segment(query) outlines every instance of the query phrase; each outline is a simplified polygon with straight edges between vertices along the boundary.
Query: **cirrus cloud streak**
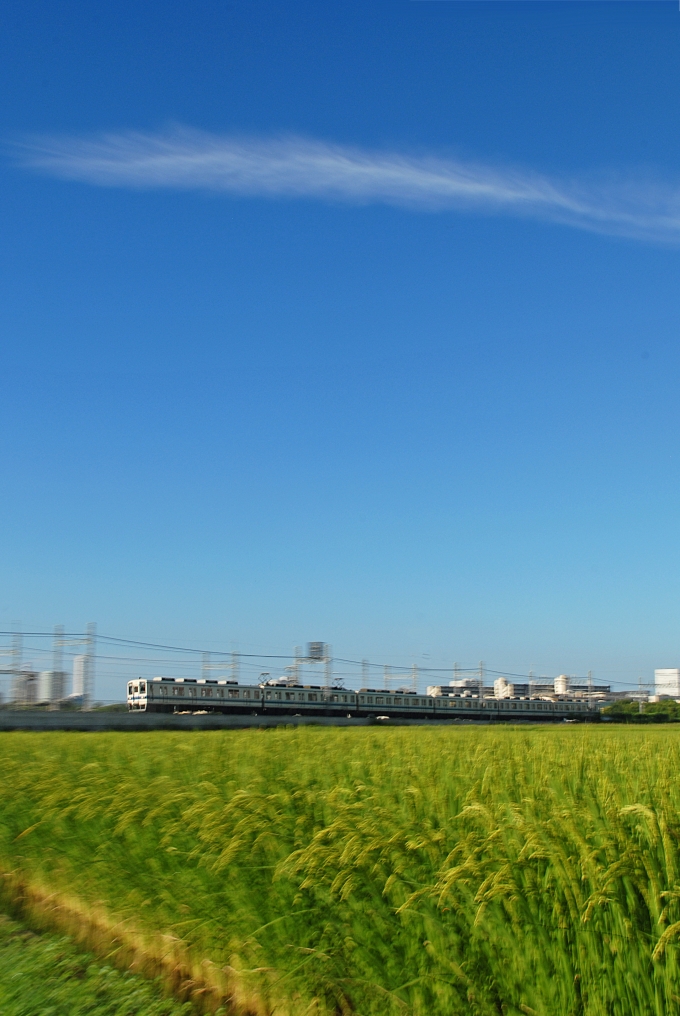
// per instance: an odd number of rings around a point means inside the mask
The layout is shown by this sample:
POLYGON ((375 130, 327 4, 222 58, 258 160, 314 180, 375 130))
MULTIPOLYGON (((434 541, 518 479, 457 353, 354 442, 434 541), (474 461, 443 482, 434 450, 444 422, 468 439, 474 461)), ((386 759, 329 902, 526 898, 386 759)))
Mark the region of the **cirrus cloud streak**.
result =
POLYGON ((571 225, 583 229, 672 244, 680 243, 680 187, 637 177, 609 177, 553 178, 528 170, 487 165, 427 154, 413 155, 340 145, 294 137, 266 139, 216 135, 183 127, 162 133, 123 132, 84 137, 58 136, 33 136, 14 146, 21 164, 67 180, 107 187, 222 191, 233 195, 322 199, 361 205, 378 203, 431 211, 461 210, 522 215, 571 225))

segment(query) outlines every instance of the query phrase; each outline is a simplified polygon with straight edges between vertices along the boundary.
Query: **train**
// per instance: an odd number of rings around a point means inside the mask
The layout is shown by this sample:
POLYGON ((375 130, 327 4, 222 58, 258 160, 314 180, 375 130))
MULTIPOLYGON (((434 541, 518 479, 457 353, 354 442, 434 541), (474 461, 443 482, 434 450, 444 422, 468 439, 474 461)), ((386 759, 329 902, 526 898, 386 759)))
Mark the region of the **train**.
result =
POLYGON ((217 713, 247 716, 279 716, 393 719, 406 720, 547 721, 591 721, 599 719, 599 709, 587 701, 526 698, 482 698, 468 694, 445 693, 434 695, 405 690, 394 691, 365 688, 356 691, 345 688, 272 682, 242 685, 237 681, 162 677, 127 682, 127 702, 129 711, 164 713, 217 713))

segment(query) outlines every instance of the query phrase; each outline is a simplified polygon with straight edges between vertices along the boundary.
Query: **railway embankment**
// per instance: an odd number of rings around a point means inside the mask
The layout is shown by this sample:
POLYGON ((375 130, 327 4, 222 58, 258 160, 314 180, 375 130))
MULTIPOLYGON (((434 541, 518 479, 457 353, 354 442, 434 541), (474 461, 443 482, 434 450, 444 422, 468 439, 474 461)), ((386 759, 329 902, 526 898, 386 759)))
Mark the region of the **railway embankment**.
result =
MULTIPOLYGON (((426 718, 409 719, 385 717, 376 718, 372 717, 276 716, 259 715, 245 716, 222 714, 184 713, 172 714, 137 712, 55 711, 27 710, 0 710, 0 731, 113 731, 126 732, 167 730, 184 731, 308 726, 363 727, 380 725, 393 726, 424 726, 433 727, 483 724, 497 726, 500 720, 454 719, 438 720, 426 718)), ((535 724, 541 722, 535 718, 525 720, 513 718, 512 724, 535 724)), ((544 723, 559 724, 560 720, 546 719, 544 723)))

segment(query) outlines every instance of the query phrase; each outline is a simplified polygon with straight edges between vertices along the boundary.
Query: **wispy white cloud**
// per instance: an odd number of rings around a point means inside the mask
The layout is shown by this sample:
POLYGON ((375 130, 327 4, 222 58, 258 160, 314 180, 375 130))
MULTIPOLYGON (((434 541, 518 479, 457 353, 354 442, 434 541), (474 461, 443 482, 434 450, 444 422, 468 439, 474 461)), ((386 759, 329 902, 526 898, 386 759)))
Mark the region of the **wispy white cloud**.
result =
POLYGON ((452 209, 518 214, 568 224, 580 228, 662 242, 680 243, 680 186, 658 184, 638 177, 608 179, 591 177, 558 179, 527 170, 491 166, 432 155, 410 155, 351 147, 291 137, 268 140, 216 135, 183 128, 164 133, 118 133, 82 138, 66 136, 28 138, 15 148, 21 163, 61 178, 109 187, 219 190, 234 195, 306 197, 361 204, 380 203, 433 211, 452 209))

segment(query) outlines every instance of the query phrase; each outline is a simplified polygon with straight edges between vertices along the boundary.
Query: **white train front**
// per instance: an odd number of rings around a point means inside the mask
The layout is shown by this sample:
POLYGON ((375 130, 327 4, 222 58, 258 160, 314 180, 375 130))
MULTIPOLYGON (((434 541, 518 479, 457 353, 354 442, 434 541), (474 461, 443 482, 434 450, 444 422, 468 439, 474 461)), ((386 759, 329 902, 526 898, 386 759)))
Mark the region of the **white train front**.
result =
POLYGON ((128 710, 162 713, 216 713, 259 716, 268 715, 417 719, 524 720, 591 720, 599 718, 599 710, 585 701, 554 701, 525 698, 509 699, 481 698, 459 694, 424 695, 407 691, 386 691, 364 688, 357 692, 347 689, 272 683, 253 685, 242 685, 235 681, 157 677, 150 680, 140 679, 127 683, 128 710))

